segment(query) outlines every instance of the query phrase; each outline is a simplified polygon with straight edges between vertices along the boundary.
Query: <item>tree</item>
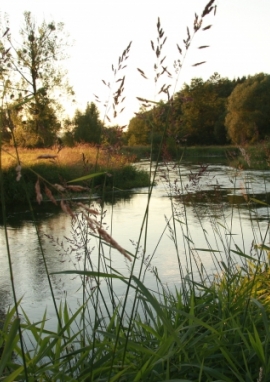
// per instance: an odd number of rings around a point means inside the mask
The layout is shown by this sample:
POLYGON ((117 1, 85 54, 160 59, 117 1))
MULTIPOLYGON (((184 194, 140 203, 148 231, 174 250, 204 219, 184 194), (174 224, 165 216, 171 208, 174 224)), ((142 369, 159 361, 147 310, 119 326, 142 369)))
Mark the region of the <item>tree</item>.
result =
POLYGON ((180 92, 176 93, 168 102, 159 101, 153 108, 147 111, 142 111, 130 121, 128 131, 126 135, 128 139, 129 145, 147 144, 152 143, 157 149, 161 143, 166 146, 167 151, 172 153, 177 152, 179 146, 185 142, 189 145, 196 144, 202 144, 206 145, 217 144, 228 144, 227 131, 225 125, 226 107, 227 99, 237 84, 243 82, 243 78, 232 81, 226 78, 222 78, 218 73, 214 73, 206 82, 199 78, 193 78, 190 84, 185 84, 180 92))
POLYGON ((193 78, 190 85, 185 84, 183 89, 180 95, 183 99, 182 108, 182 115, 183 113, 182 122, 184 131, 187 137, 188 144, 211 144, 215 143, 214 130, 214 125, 217 116, 215 112, 217 104, 217 96, 214 90, 210 87, 200 78, 193 78))
POLYGON ((225 123, 226 101, 228 97, 235 85, 232 81, 220 77, 219 73, 214 73, 207 81, 197 78, 193 78, 190 85, 185 84, 182 90, 176 96, 182 99, 182 126, 180 130, 187 138, 188 144, 205 144, 209 145, 214 144, 226 144, 227 142, 225 123))
POLYGON ((132 118, 129 123, 128 127, 127 138, 129 147, 130 146, 142 145, 146 145, 149 144, 149 135, 150 127, 148 123, 147 125, 146 118, 146 113, 138 113, 138 115, 132 118))
POLYGON ((102 140, 102 144, 108 146, 116 148, 116 149, 120 147, 123 143, 123 127, 118 126, 120 125, 114 125, 116 126, 107 127, 103 129, 102 140))
POLYGON ((78 142, 97 143, 101 143, 101 137, 103 128, 103 124, 99 118, 99 112, 94 102, 89 103, 88 102, 84 113, 78 110, 75 112, 74 123, 74 128, 73 132, 75 141, 78 142))
POLYGON ((59 90, 68 94, 73 94, 72 88, 68 84, 66 77, 66 73, 58 64, 60 60, 66 59, 65 49, 68 45, 63 35, 63 23, 56 24, 53 22, 48 23, 44 21, 38 27, 30 12, 24 12, 24 25, 20 32, 22 42, 19 46, 15 46, 10 37, 10 43, 14 50, 15 54, 11 60, 11 68, 14 74, 20 77, 18 87, 20 90, 17 95, 19 102, 27 96, 30 101, 24 104, 24 117, 26 122, 23 130, 19 133, 25 135, 27 143, 29 135, 32 137, 31 141, 36 143, 37 146, 48 146, 52 144, 61 126, 57 119, 57 111, 59 107, 57 92, 59 90))
POLYGON ((225 122, 229 136, 235 144, 253 143, 266 138, 270 133, 270 110, 269 106, 270 102, 270 75, 261 73, 254 76, 248 77, 244 82, 237 85, 228 99, 227 113, 225 122))
MULTIPOLYGON (((17 145, 24 147, 28 147, 32 148, 36 147, 51 146, 55 143, 58 131, 60 130, 61 126, 60 122, 59 122, 54 109, 48 104, 43 105, 43 108, 40 108, 39 117, 38 121, 43 123, 39 127, 39 131, 40 132, 36 133, 36 120, 28 118, 27 120, 22 120, 21 116, 22 123, 18 123, 13 120, 14 129, 13 130, 13 136, 17 145)), ((32 103, 28 106, 31 107, 32 103)))

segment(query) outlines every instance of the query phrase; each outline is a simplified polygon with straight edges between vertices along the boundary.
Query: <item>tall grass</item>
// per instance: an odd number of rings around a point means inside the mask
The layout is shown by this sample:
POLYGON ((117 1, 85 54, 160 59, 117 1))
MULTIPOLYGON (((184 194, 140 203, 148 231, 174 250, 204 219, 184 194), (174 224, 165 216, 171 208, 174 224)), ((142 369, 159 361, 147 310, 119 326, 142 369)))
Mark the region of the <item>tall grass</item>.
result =
MULTIPOLYGON (((173 242, 179 270, 179 287, 168 287, 159 276, 159 270, 151 265, 156 252, 146 256, 150 230, 149 217, 151 209, 151 198, 159 168, 157 162, 150 161, 150 172, 152 181, 147 190, 145 208, 139 234, 132 253, 114 239, 113 225, 114 211, 108 224, 102 205, 89 200, 88 204, 71 201, 59 191, 60 206, 71 217, 71 232, 69 237, 65 237, 62 244, 50 235, 46 236, 62 254, 73 259, 82 259, 76 267, 60 273, 80 276, 82 292, 82 305, 72 312, 68 299, 57 304, 52 286, 51 291, 58 326, 51 330, 46 329, 46 311, 39 322, 32 322, 14 295, 15 307, 6 312, 0 333, 0 376, 5 381, 171 381, 266 381, 270 380, 269 323, 270 302, 269 295, 269 225, 263 230, 254 218, 258 203, 268 208, 268 204, 253 197, 249 187, 243 187, 243 194, 250 212, 250 222, 254 235, 251 247, 246 249, 244 239, 241 247, 233 237, 232 216, 241 212, 233 203, 229 215, 222 204, 215 202, 212 195, 206 194, 205 211, 199 208, 194 195, 201 190, 201 182, 207 175, 207 167, 203 166, 195 173, 190 173, 188 184, 184 183, 181 162, 181 156, 176 164, 164 160, 162 178, 171 202, 171 215, 166 217, 165 227, 161 237, 156 237, 156 248, 164 234, 168 234, 173 242), (192 204, 206 246, 198 248, 191 232, 187 209, 187 203, 192 204), (155 291, 144 286, 148 271, 154 276, 156 284, 155 291), (211 256, 214 266, 213 270, 206 269, 203 258, 206 253, 211 256), (126 270, 115 269, 113 259, 120 255, 126 270), (206 213, 212 230, 207 233, 204 217, 206 213), (93 238, 98 241, 94 249, 91 242, 93 238), (120 284, 122 294, 117 293, 120 284)), ((214 9, 214 1, 210 1, 203 10, 202 17, 195 16, 193 31, 195 35, 202 27, 202 22, 214 9)), ((163 31, 158 20, 158 49, 155 79, 162 66, 158 54, 163 48, 163 31)), ((7 252, 10 259, 11 284, 15 287, 16 281, 12 273, 12 254, 9 250, 8 230, 3 207, 3 215, 7 252)), ((84 174, 74 180, 76 184, 92 179, 93 175, 84 174)), ((42 191, 40 178, 36 184, 35 191, 39 200, 42 191)), ((46 255, 43 260, 49 286, 52 276, 46 266, 46 255)), ((192 38, 189 31, 184 43, 187 52, 192 38)), ((239 173, 230 179, 233 188, 237 188, 236 177, 239 173)), ((29 206, 35 223, 35 212, 28 197, 29 206)), ((103 191, 110 178, 103 177, 103 191)), ((39 248, 43 254, 42 241, 38 240, 39 248)), ((2 181, 2 205, 5 206, 2 181)), ((48 198, 53 202, 54 198, 47 192, 48 198)), ((158 156, 163 152, 161 143, 158 156)), ((244 237, 240 218, 240 231, 244 237)), ((36 225, 36 233, 38 238, 40 234, 36 225)))
POLYGON ((237 148, 237 151, 229 153, 230 165, 239 168, 246 169, 250 168, 260 170, 269 170, 270 162, 270 151, 269 140, 266 140, 254 145, 245 146, 245 145, 237 148))
MULTIPOLYGON (((112 153, 109 149, 105 147, 100 150, 98 146, 87 144, 79 144, 74 147, 64 147, 59 151, 57 148, 53 147, 49 149, 41 148, 30 149, 20 147, 19 152, 21 162, 26 166, 32 166, 38 163, 55 164, 72 168, 76 167, 76 171, 82 171, 82 167, 89 171, 95 166, 96 162, 97 150, 99 153, 98 165, 103 168, 108 167, 108 160, 110 163, 110 167, 113 168, 126 165, 133 162, 134 156, 128 157, 122 154, 122 152, 118 150, 112 153)), ((16 148, 4 146, 6 147, 2 147, 2 169, 7 170, 17 165, 16 148)))
MULTIPOLYGON (((72 148, 63 148, 58 154, 55 150, 37 149, 19 149, 19 175, 23 174, 27 191, 27 194, 22 191, 21 183, 17 179, 18 160, 16 154, 16 149, 11 147, 3 148, 2 155, 2 178, 5 185, 4 190, 6 204, 11 205, 15 202, 18 203, 26 203, 28 196, 32 202, 36 199, 35 190, 35 186, 38 176, 42 182, 42 187, 50 186, 52 192, 57 194, 57 185, 60 185, 65 192, 77 197, 83 194, 89 194, 89 190, 92 189, 94 193, 100 193, 104 184, 106 184, 106 190, 111 191, 112 187, 125 190, 137 187, 146 187, 150 181, 148 174, 141 170, 136 169, 132 164, 132 160, 135 156, 129 157, 117 151, 112 153, 107 149, 101 150, 98 148, 87 145, 79 145, 72 148), (73 190, 71 186, 66 187, 67 183, 73 179, 96 173, 103 173, 98 177, 86 177, 81 187, 73 190), (98 163, 96 162, 97 152, 99 157, 98 163), (106 183, 104 183, 104 179, 107 175, 106 183)), ((48 200, 48 195, 44 195, 48 200)))

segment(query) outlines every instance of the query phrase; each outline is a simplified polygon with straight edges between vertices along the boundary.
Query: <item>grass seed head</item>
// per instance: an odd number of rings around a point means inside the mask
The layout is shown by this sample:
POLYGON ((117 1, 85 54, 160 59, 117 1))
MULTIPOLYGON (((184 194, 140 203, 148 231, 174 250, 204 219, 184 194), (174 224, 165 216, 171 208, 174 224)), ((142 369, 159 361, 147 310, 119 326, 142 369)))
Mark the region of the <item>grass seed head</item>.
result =
POLYGON ((41 193, 39 178, 38 179, 35 185, 36 197, 37 202, 40 204, 43 199, 43 197, 41 193))

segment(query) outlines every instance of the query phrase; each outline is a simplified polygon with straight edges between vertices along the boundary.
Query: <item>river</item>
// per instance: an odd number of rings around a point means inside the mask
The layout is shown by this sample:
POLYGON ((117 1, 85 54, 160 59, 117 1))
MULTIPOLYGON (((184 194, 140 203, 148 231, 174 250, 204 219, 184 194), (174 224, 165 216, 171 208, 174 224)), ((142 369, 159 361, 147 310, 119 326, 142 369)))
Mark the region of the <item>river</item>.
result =
MULTIPOLYGON (((169 286, 180 285, 179 263, 175 244, 171 236, 171 230, 175 221, 177 236, 177 244, 182 269, 187 274, 192 268, 195 279, 199 273, 196 264, 200 269, 204 268, 209 274, 218 271, 219 261, 225 261, 231 248, 239 247, 245 254, 252 255, 252 247, 254 243, 269 243, 268 233, 269 213, 267 196, 270 191, 270 172, 250 171, 237 171, 221 163, 202 164, 187 162, 178 167, 172 163, 168 164, 160 163, 156 176, 156 184, 153 189, 150 202, 146 240, 143 232, 138 255, 145 253, 147 267, 144 282, 149 289, 155 289, 155 278, 152 272, 156 270, 163 283, 169 286), (190 265, 186 258, 187 248, 195 254, 190 265), (248 204, 247 193, 252 199, 252 204, 248 204), (171 219, 173 208, 177 220, 171 219), (209 246, 220 252, 208 251, 209 246)), ((34 204, 35 224, 33 224, 33 217, 26 207, 19 207, 7 215, 7 234, 17 298, 22 298, 21 305, 33 322, 40 320, 46 308, 48 319, 53 319, 55 315, 49 288, 40 243, 43 249, 49 273, 83 268, 84 247, 78 248, 82 239, 79 229, 82 225, 80 209, 77 209, 78 218, 73 220, 59 208, 48 202, 41 205, 34 204)), ((104 226, 116 241, 129 252, 134 253, 139 238, 148 200, 148 189, 134 189, 128 193, 117 192, 114 196, 110 194, 102 204, 98 198, 92 200, 93 207, 102 212, 104 226)), ((51 279, 57 302, 67 298, 69 305, 75 309, 82 300, 81 280, 79 276, 52 274, 51 279)), ((0 230, 0 312, 13 305, 13 301, 7 252, 7 244, 4 228, 1 223, 0 230)), ((128 276, 130 263, 114 248, 111 252, 111 267, 128 276)), ((92 237, 87 245, 92 264, 97 263, 99 243, 97 238, 92 237)), ((114 288, 120 297, 123 292, 122 281, 117 281, 114 288)), ((139 167, 149 170, 149 162, 140 162, 139 167)), ((138 274, 141 261, 137 261, 134 273, 138 274)), ((110 251, 106 245, 105 250, 110 251)))

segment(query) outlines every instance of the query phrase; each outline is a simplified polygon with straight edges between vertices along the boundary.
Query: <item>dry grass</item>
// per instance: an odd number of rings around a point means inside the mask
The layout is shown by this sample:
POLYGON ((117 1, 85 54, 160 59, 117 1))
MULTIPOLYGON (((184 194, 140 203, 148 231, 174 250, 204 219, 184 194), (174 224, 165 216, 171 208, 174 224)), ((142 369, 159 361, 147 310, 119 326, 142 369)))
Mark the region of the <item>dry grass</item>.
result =
MULTIPOLYGON (((30 166, 39 163, 49 163, 58 164, 62 166, 69 166, 82 168, 82 164, 90 169, 96 165, 98 149, 99 150, 98 161, 99 166, 103 167, 118 168, 131 162, 132 158, 118 152, 114 152, 107 148, 100 148, 85 144, 83 145, 78 145, 72 148, 64 148, 59 152, 54 148, 45 149, 39 148, 34 149, 20 148, 18 149, 20 160, 25 166, 30 166)), ((17 165, 16 152, 14 147, 6 147, 2 149, 2 169, 8 169, 17 165)))

